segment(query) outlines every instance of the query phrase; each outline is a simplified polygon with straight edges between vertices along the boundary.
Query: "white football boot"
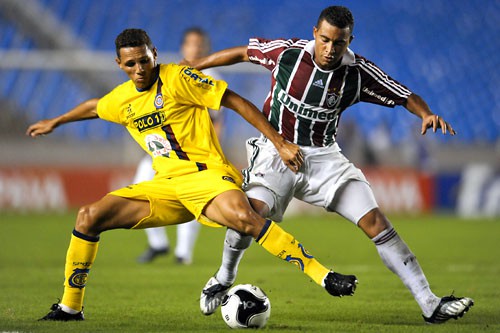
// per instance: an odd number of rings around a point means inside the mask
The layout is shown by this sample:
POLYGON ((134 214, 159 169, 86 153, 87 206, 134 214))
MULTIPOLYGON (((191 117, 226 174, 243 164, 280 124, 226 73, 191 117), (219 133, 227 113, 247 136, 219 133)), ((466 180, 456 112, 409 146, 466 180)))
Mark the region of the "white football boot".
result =
POLYGON ((215 277, 211 277, 206 284, 203 289, 201 293, 200 300, 200 306, 201 312, 205 315, 209 315, 213 314, 222 303, 224 296, 227 294, 228 290, 231 286, 225 286, 219 283, 219 282, 215 277))

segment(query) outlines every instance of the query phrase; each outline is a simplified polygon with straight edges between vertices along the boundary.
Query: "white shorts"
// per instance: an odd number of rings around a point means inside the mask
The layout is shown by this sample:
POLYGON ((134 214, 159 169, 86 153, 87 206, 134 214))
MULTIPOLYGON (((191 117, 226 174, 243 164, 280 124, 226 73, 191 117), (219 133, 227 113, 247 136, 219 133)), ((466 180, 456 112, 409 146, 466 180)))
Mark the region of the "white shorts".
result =
POLYGON ((281 159, 273 144, 264 137, 252 138, 247 141, 248 168, 243 170, 244 180, 243 187, 248 197, 260 200, 266 203, 270 209, 270 218, 280 222, 287 207, 293 197, 316 206, 322 207, 329 211, 334 211, 345 217, 354 223, 358 223, 359 219, 372 209, 378 207, 370 186, 362 172, 347 160, 336 143, 328 147, 301 147, 304 157, 304 162, 297 175, 288 169, 281 159))

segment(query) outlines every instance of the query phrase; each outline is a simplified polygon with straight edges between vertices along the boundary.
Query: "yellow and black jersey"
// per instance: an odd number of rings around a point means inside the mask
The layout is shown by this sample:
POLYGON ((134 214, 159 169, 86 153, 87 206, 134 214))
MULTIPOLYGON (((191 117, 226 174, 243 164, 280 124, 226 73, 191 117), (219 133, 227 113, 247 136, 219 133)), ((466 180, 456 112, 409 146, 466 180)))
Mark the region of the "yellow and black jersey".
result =
POLYGON ((146 91, 138 91, 131 80, 120 85, 101 99, 98 104, 97 109, 98 116, 103 119, 123 125, 143 149, 153 157, 153 167, 159 175, 166 177, 174 177, 211 168, 226 168, 235 169, 223 154, 211 121, 208 109, 219 110, 221 105, 221 99, 227 88, 227 82, 220 80, 216 80, 193 68, 171 64, 160 64, 158 80, 146 91))

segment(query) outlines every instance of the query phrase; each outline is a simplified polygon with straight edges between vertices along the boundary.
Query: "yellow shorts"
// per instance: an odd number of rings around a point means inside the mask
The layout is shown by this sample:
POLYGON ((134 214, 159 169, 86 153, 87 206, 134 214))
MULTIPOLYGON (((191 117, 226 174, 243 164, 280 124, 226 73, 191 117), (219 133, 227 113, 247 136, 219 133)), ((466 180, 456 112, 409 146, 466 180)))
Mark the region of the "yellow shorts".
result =
POLYGON ((242 180, 240 175, 223 169, 209 169, 203 171, 176 177, 168 178, 157 176, 151 180, 128 186, 109 193, 109 194, 121 197, 140 200, 148 200, 150 203, 150 215, 139 221, 133 228, 137 229, 178 224, 190 221, 196 218, 199 222, 210 226, 221 227, 221 225, 214 222, 202 215, 203 210, 208 203, 219 194, 231 190, 237 190, 241 191, 241 186, 242 180))

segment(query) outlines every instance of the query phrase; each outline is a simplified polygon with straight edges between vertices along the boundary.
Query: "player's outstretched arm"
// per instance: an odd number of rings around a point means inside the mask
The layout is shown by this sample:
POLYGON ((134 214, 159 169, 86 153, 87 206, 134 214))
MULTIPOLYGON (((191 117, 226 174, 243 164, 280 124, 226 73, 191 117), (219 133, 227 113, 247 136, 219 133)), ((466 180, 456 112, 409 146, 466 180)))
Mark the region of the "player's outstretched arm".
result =
POLYGON ((421 135, 426 135, 427 129, 432 128, 434 133, 440 127, 444 135, 448 132, 452 135, 456 135, 456 132, 449 123, 448 123, 440 116, 433 114, 426 102, 418 95, 414 94, 409 96, 405 108, 422 119, 421 135))
POLYGON ((234 92, 229 89, 227 89, 222 99, 222 105, 235 111, 243 117, 248 122, 262 133, 274 144, 286 166, 294 172, 298 172, 299 169, 303 162, 303 155, 298 146, 285 140, 271 125, 261 112, 257 108, 254 104, 234 92))
POLYGON ((195 60, 190 61, 182 60, 180 64, 183 65, 188 65, 197 69, 202 70, 208 68, 222 66, 226 66, 242 62, 248 62, 249 60, 247 53, 247 46, 240 46, 237 47, 226 49, 213 53, 205 57, 199 58, 195 60))
POLYGON ((25 134, 34 137, 51 133, 55 128, 63 124, 71 122, 89 119, 97 118, 97 104, 100 99, 96 98, 85 101, 66 113, 54 118, 41 120, 29 126, 25 134))

